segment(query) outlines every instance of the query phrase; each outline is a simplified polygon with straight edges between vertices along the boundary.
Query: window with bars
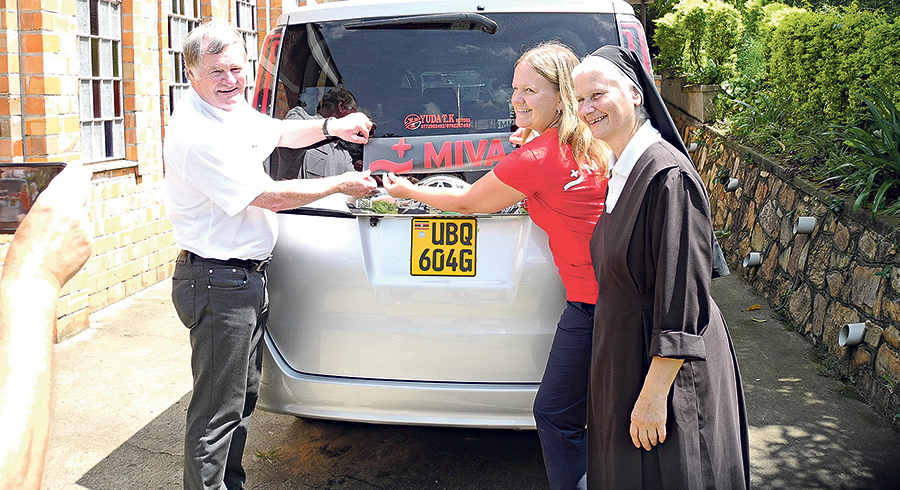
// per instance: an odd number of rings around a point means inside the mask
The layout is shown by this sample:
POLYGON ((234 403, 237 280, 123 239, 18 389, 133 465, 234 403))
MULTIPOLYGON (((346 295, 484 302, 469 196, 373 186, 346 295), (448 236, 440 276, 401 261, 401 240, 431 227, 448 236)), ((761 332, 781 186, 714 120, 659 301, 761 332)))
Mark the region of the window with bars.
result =
POLYGON ((247 55, 248 61, 246 71, 246 75, 245 98, 250 101, 253 94, 258 66, 258 45, 257 22, 256 14, 257 8, 257 4, 256 0, 236 0, 236 26, 243 36, 247 51, 247 55))
POLYGON ((125 157, 125 133, 123 107, 122 47, 121 4, 120 0, 77 0, 77 34, 79 54, 79 112, 81 129, 82 159, 92 162, 125 157))
POLYGON ((168 15, 169 53, 169 108, 170 114, 174 109, 177 102, 190 86, 186 73, 183 57, 183 43, 189 32, 201 22, 199 0, 172 0, 166 3, 171 7, 168 15))

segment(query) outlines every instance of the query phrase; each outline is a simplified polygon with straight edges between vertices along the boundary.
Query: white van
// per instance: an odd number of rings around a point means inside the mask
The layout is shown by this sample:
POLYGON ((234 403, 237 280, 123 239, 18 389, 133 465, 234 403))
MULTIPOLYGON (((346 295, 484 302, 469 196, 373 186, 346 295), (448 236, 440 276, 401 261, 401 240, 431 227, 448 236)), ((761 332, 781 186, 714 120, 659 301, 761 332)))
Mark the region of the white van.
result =
MULTIPOLYGON (((383 423, 484 427, 533 428, 532 403, 546 363, 556 324, 565 305, 565 295, 544 234, 518 206, 496 214, 467 217, 447 214, 410 202, 367 200, 351 202, 335 197, 279 214, 280 234, 269 269, 270 315, 265 340, 259 408, 304 417, 383 423)), ((622 0, 560 1, 513 0, 345 1, 302 6, 283 14, 264 41, 253 102, 259 111, 284 119, 292 108, 312 118, 324 94, 339 86, 353 93, 359 108, 378 125, 368 146, 341 148, 366 168, 415 174, 426 185, 456 185, 460 180, 473 182, 514 149, 507 141, 515 123, 510 102, 513 64, 525 50, 547 39, 562 41, 581 57, 606 44, 622 45, 639 53, 649 68, 649 57, 643 29, 629 4, 622 0)), ((278 151, 266 163, 272 176, 297 177, 297 169, 284 174, 295 155, 278 151)))

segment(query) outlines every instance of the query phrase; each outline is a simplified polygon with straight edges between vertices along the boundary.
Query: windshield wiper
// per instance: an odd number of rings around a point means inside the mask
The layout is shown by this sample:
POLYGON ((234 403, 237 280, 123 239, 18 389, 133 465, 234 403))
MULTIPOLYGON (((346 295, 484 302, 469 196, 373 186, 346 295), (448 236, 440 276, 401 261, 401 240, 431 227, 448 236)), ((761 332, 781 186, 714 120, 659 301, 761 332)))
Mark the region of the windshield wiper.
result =
POLYGON ((481 14, 469 13, 451 13, 449 14, 421 15, 417 16, 386 18, 346 23, 343 27, 348 30, 379 29, 415 29, 438 30, 479 30, 493 35, 499 26, 495 21, 481 14))
POLYGON ((349 211, 345 211, 334 209, 307 207, 302 207, 278 211, 278 213, 283 214, 299 215, 312 216, 355 219, 356 215, 349 211))

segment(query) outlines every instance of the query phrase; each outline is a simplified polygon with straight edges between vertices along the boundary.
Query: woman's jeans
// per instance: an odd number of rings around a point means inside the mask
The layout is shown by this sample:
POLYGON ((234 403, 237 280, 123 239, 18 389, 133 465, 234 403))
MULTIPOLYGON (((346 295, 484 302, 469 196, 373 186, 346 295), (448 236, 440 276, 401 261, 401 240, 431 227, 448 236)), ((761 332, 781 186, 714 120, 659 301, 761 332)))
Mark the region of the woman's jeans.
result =
POLYGON ((594 305, 567 301, 567 306, 560 319, 554 338, 545 372, 535 400, 533 409, 537 430, 541 443, 546 470, 552 490, 586 489, 586 432, 588 385, 592 340, 594 305))

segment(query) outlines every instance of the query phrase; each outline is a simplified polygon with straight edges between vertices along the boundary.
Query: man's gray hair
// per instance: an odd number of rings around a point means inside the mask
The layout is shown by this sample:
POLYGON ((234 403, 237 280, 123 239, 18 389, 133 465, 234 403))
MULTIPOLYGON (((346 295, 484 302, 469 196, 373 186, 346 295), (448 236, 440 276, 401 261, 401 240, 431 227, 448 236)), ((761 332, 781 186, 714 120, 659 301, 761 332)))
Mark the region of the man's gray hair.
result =
POLYGON ((183 53, 185 66, 189 69, 199 69, 201 65, 201 58, 203 54, 215 55, 220 53, 232 44, 239 43, 243 50, 246 58, 246 46, 242 35, 233 25, 217 20, 211 20, 196 27, 188 34, 183 45, 183 53), (207 43, 204 50, 204 39, 207 43))

